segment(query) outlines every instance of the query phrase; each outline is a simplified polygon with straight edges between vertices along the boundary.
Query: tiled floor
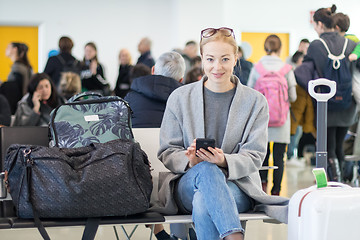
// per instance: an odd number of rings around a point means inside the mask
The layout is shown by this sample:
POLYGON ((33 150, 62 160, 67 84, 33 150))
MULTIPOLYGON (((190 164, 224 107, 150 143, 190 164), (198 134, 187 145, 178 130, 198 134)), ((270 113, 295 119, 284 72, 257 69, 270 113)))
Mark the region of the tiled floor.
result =
MULTIPOLYGON (((291 197, 298 189, 300 189, 308 187, 314 184, 314 179, 311 172, 312 167, 308 166, 296 167, 292 166, 288 166, 285 168, 281 196, 291 197)), ((248 221, 246 228, 246 239, 251 240, 287 240, 287 225, 283 224, 274 224, 264 223, 261 221, 248 221)), ((17 230, 0 230, 0 240, 19 240, 17 239, 35 240, 42 239, 36 229, 21 229, 17 230)), ((72 227, 70 228, 47 228, 52 240, 76 240, 81 238, 83 227, 72 227)), ((114 240, 116 239, 113 228, 112 226, 100 226, 96 238, 98 240, 114 240)), ((145 228, 144 226, 139 226, 131 239, 136 240, 142 240, 149 239, 150 230, 145 228)), ((118 225, 117 230, 121 240, 127 239, 118 225)), ((129 225, 125 227, 131 232, 132 225, 129 225)), ((168 225, 164 227, 168 230, 168 225)))

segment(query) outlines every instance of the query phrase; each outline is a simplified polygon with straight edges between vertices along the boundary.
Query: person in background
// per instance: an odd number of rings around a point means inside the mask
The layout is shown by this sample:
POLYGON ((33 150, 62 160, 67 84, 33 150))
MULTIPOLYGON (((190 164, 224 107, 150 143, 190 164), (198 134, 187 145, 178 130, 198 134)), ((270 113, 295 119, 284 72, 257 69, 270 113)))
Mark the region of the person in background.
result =
POLYGON ((152 74, 151 72, 152 70, 147 66, 143 64, 136 64, 131 70, 129 74, 129 78, 130 84, 131 85, 134 79, 144 76, 147 76, 152 74))
POLYGON ((130 72, 133 68, 132 61, 130 53, 128 49, 121 49, 119 55, 119 61, 120 63, 118 76, 115 88, 115 95, 120 96, 118 97, 124 98, 129 91, 130 89, 130 72))
POLYGON ((8 58, 10 58, 13 63, 11 67, 11 70, 8 76, 7 81, 2 84, 0 88, 0 93, 4 95, 7 99, 11 109, 11 113, 14 114, 16 110, 17 106, 17 102, 27 93, 27 89, 32 73, 32 68, 29 61, 27 56, 28 48, 26 44, 18 42, 11 42, 7 47, 5 53, 8 58))
MULTIPOLYGON (((288 111, 286 120, 284 124, 278 127, 268 127, 268 141, 267 154, 263 163, 266 167, 268 165, 270 154, 270 142, 274 142, 273 149, 273 154, 274 166, 278 166, 278 169, 274 170, 273 175, 273 186, 271 190, 271 195, 279 195, 280 193, 284 167, 284 155, 286 151, 286 147, 290 142, 290 111, 288 111)), ((281 48, 281 39, 276 35, 271 35, 266 38, 264 45, 264 48, 267 55, 261 58, 257 65, 261 64, 266 71, 278 72, 287 66, 280 58, 281 48)), ((296 99, 296 81, 293 70, 289 70, 285 75, 286 81, 287 79, 288 98, 290 102, 294 102, 296 99)), ((255 66, 251 71, 247 85, 253 88, 260 77, 262 77, 255 66)), ((268 171, 261 171, 260 174, 261 177, 263 190, 266 192, 268 180, 267 181, 268 171)))
POLYGON ((245 85, 247 84, 250 72, 253 66, 253 64, 245 59, 243 50, 242 49, 239 45, 238 48, 238 58, 236 66, 234 68, 234 75, 235 75, 239 78, 241 83, 245 85))
POLYGON ((185 83, 188 84, 199 81, 200 80, 201 80, 204 74, 203 70, 202 69, 202 68, 197 67, 193 67, 186 75, 187 82, 185 83))
POLYGON ((15 115, 14 126, 48 126, 50 119, 50 114, 53 109, 60 105, 64 103, 63 98, 59 97, 53 82, 52 82, 50 77, 45 73, 37 73, 32 76, 28 88, 28 93, 19 101, 17 110, 15 115))
POLYGON ((59 44, 60 53, 57 55, 50 57, 47 62, 45 67, 44 72, 50 76, 56 87, 59 85, 61 74, 64 70, 67 71, 72 71, 78 73, 80 72, 80 64, 78 60, 71 54, 72 49, 74 45, 72 40, 68 37, 66 36, 62 36, 59 40, 58 46, 59 44))
MULTIPOLYGON (((295 164, 294 165, 302 166, 304 162, 297 161, 298 159, 294 154, 295 149, 298 149, 298 144, 302 133, 302 129, 299 123, 304 121, 305 117, 303 118, 307 104, 312 104, 310 95, 302 88, 298 84, 296 87, 297 98, 296 101, 291 103, 291 112, 290 116, 291 120, 290 142, 287 149, 287 161, 288 159, 287 165, 295 164), (307 102, 310 101, 311 103, 307 102)), ((305 54, 301 51, 296 51, 291 58, 291 65, 295 71, 296 67, 301 65, 305 54)), ((309 119, 311 125, 313 125, 312 122, 314 120, 313 116, 309 119)), ((310 113, 313 109, 312 105, 310 109, 309 107, 310 113)), ((305 112, 309 114, 309 111, 305 112)))
POLYGON ((335 27, 335 29, 340 35, 345 37, 357 43, 357 45, 354 49, 352 53, 348 57, 350 62, 355 61, 360 57, 360 47, 359 40, 355 35, 351 34, 346 34, 350 26, 350 18, 346 15, 342 13, 337 13, 333 16, 335 27))
POLYGON ((202 61, 200 56, 197 56, 193 58, 194 66, 193 67, 203 68, 202 67, 202 61))
POLYGON ((6 56, 10 58, 14 64, 11 66, 11 70, 9 75, 7 81, 14 81, 18 83, 21 91, 22 95, 25 95, 27 93, 27 89, 32 73, 32 68, 28 59, 27 52, 28 52, 28 48, 26 44, 17 42, 11 42, 8 46, 6 50, 6 56))
POLYGON ((304 38, 305 39, 301 39, 300 44, 299 42, 298 50, 294 53, 294 55, 290 56, 286 59, 286 63, 289 64, 293 66, 293 69, 295 69, 297 65, 293 62, 293 58, 295 54, 296 54, 296 52, 300 52, 304 54, 305 56, 307 53, 308 48, 310 44, 310 43, 308 39, 304 38))
POLYGON ((182 54, 181 54, 185 61, 185 65, 186 67, 185 71, 185 75, 183 83, 185 84, 187 83, 187 79, 186 78, 187 74, 194 65, 194 59, 197 55, 198 49, 197 43, 194 41, 188 41, 185 45, 185 47, 182 52, 182 54))
POLYGON ((130 92, 126 95, 125 99, 129 104, 133 112, 132 117, 132 126, 136 128, 143 127, 150 127, 159 128, 161 124, 167 100, 172 91, 183 85, 181 82, 184 76, 185 68, 185 64, 184 60, 180 54, 175 52, 168 52, 161 55, 152 69, 152 75, 136 78, 132 81, 130 92))
POLYGON ((138 59, 137 64, 141 63, 146 65, 150 68, 152 68, 155 64, 155 62, 152 56, 151 55, 151 47, 152 43, 150 39, 146 37, 144 38, 142 38, 138 45, 138 50, 141 55, 138 59))
POLYGON ((293 64, 294 64, 293 69, 294 71, 296 67, 300 65, 301 65, 305 55, 304 53, 300 51, 296 51, 291 58, 292 65, 293 64))
POLYGON ((260 203, 277 205, 275 213, 277 219, 284 221, 285 214, 279 205, 287 205, 288 199, 270 196, 263 192, 260 185, 259 170, 266 153, 268 113, 268 106, 263 95, 241 84, 236 76, 232 76, 237 57, 237 46, 232 28, 224 28, 216 29, 210 28, 201 31, 200 51, 205 74, 202 80, 192 84, 188 84, 176 89, 169 97, 160 130, 160 148, 157 156, 170 171, 165 175, 159 186, 159 204, 153 208, 166 214, 183 213, 192 213, 194 224, 198 240, 227 239, 243 239, 244 230, 241 225, 238 214, 254 209, 254 204, 260 203), (196 150, 196 138, 213 138, 216 142, 215 147, 196 150))
POLYGON ((81 93, 82 90, 80 77, 78 74, 71 72, 63 72, 61 76, 59 88, 60 92, 60 95, 67 100, 71 98, 72 96, 76 94, 81 93))
MULTIPOLYGON (((340 35, 353 41, 357 44, 352 53, 348 56, 349 61, 357 61, 357 67, 353 67, 352 71, 353 71, 352 87, 353 93, 354 98, 357 106, 357 114, 360 114, 360 67, 359 69, 360 63, 359 59, 360 55, 360 41, 355 35, 351 34, 346 34, 350 26, 350 18, 346 15, 342 13, 337 13, 333 16, 335 27, 335 29, 340 35)), ((352 180, 354 162, 345 161, 343 170, 344 170, 343 178, 344 182, 352 180)), ((354 131, 356 136, 356 127, 359 125, 356 123, 351 126, 348 132, 350 131, 351 127, 353 133, 354 131)), ((357 134, 357 140, 360 134, 357 134)))
MULTIPOLYGON (((356 105, 354 101, 349 101, 350 106, 339 110, 330 110, 328 105, 327 120, 327 139, 328 161, 328 176, 331 181, 341 181, 341 164, 345 161, 344 158, 343 143, 349 126, 353 125, 356 109, 356 105)), ((335 31, 335 25, 333 15, 336 10, 336 6, 334 5, 330 8, 319 8, 314 14, 313 19, 314 21, 313 26, 318 35, 326 44, 333 55, 338 56, 343 52, 346 41, 345 38, 335 31)), ((317 39, 317 40, 312 41, 304 58, 302 66, 307 63, 311 63, 315 66, 315 70, 319 77, 322 78, 328 68, 326 67, 329 61, 328 52, 325 46, 321 40, 317 39)), ((349 40, 344 52, 346 63, 348 58, 354 49, 356 45, 354 42, 349 40)), ((346 66, 350 73, 350 64, 347 63, 346 66)))
POLYGON ((84 50, 85 50, 84 58, 81 64, 81 70, 80 75, 82 87, 83 91, 95 91, 99 92, 104 95, 109 95, 110 93, 109 89, 109 85, 105 78, 104 70, 101 64, 99 63, 97 55, 97 50, 96 45, 92 42, 88 42, 85 46, 84 50))

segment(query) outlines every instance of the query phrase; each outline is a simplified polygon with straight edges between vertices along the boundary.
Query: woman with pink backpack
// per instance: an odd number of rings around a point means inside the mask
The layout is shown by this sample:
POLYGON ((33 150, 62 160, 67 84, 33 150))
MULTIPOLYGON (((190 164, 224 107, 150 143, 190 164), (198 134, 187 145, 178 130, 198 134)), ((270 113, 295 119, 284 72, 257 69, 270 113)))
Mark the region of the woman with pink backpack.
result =
MULTIPOLYGON (((294 74, 290 65, 286 64, 280 59, 281 45, 281 39, 276 35, 270 35, 265 39, 264 48, 267 54, 268 55, 262 57, 258 63, 254 67, 250 73, 249 79, 247 85, 255 89, 264 94, 268 102, 270 119, 269 118, 268 139, 268 145, 267 154, 263 163, 264 166, 268 166, 268 162, 270 154, 270 142, 274 142, 273 149, 273 155, 274 165, 278 167, 278 169, 274 170, 273 181, 273 186, 271 190, 271 195, 279 195, 281 188, 281 184, 284 167, 284 163, 283 159, 286 151, 286 147, 290 142, 290 102, 294 102, 296 99, 296 82, 294 74)), ((266 193, 267 187, 267 171, 261 171, 260 173, 263 189, 266 193)))

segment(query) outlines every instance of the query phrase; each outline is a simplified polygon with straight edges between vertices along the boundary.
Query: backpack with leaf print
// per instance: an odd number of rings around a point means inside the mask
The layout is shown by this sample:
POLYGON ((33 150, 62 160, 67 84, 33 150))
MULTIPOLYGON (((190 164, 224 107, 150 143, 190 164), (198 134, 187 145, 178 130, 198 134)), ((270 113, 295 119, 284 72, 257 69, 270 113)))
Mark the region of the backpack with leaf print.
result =
POLYGON ((71 97, 68 102, 54 109, 51 113, 51 119, 49 125, 51 137, 50 147, 71 148, 86 146, 92 143, 103 143, 117 139, 129 140, 134 141, 131 125, 131 110, 127 102, 121 98, 116 96, 111 96, 103 97, 101 94, 92 92, 84 92, 71 97), (85 97, 86 99, 80 100, 85 97))

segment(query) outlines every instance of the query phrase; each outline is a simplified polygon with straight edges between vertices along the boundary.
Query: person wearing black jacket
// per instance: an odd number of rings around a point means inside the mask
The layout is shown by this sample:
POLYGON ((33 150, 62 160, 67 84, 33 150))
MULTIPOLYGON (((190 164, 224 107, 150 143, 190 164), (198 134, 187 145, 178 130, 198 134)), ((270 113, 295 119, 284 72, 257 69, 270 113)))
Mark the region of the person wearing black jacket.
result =
POLYGON ((179 53, 173 52, 168 52, 161 55, 152 70, 152 75, 140 77, 133 80, 130 91, 124 99, 129 102, 129 104, 133 112, 132 117, 132 127, 152 127, 156 128, 160 127, 167 100, 172 91, 183 85, 181 82, 184 76, 185 70, 185 63, 183 58, 179 53))
POLYGON ((7 47, 5 52, 7 57, 10 58, 13 63, 11 70, 7 78, 7 81, 2 84, 0 88, 0 93, 4 95, 7 99, 10 105, 12 114, 14 114, 16 110, 17 106, 17 102, 27 93, 27 89, 32 73, 32 69, 27 55, 28 49, 27 45, 25 43, 15 42, 11 42, 7 47))
POLYGON ((236 65, 234 66, 234 70, 233 74, 237 76, 242 84, 245 85, 247 85, 248 80, 250 73, 251 70, 253 66, 253 64, 245 59, 243 51, 241 47, 239 45, 238 48, 238 59, 236 65))
POLYGON ((80 70, 80 64, 78 60, 73 56, 72 57, 71 51, 73 47, 73 41, 68 37, 64 36, 60 38, 59 43, 60 54, 55 56, 50 57, 47 62, 45 67, 44 72, 49 75, 53 82, 54 82, 55 86, 58 86, 60 81, 61 73, 61 72, 65 71, 69 71, 74 72, 79 74, 80 70))
POLYGON ((110 95, 109 89, 109 85, 105 78, 104 70, 102 66, 98 61, 97 54, 97 50, 96 45, 92 42, 90 42, 85 45, 85 52, 83 62, 81 62, 81 70, 80 74, 83 91, 97 91, 104 95, 110 95))
POLYGON ((130 52, 126 49, 121 49, 119 55, 119 60, 120 64, 119 68, 119 72, 116 84, 115 89, 114 88, 115 95, 119 96, 122 98, 124 98, 128 92, 129 92, 131 83, 130 80, 130 73, 133 67, 131 63, 131 57, 130 52))
POLYGON ((146 65, 150 68, 152 68, 154 66, 155 62, 152 56, 151 55, 151 40, 148 38, 142 38, 138 45, 138 51, 139 51, 141 55, 138 59, 137 64, 141 63, 146 65))

